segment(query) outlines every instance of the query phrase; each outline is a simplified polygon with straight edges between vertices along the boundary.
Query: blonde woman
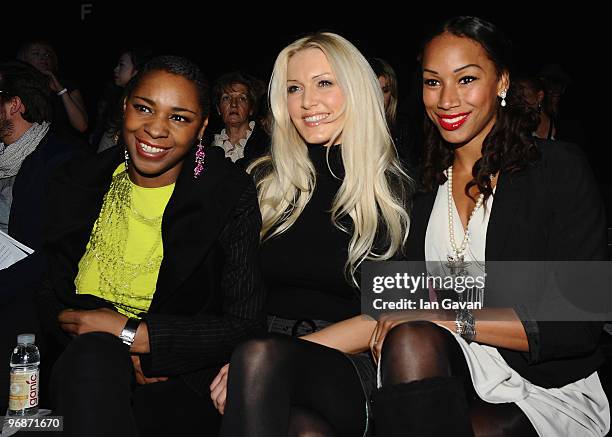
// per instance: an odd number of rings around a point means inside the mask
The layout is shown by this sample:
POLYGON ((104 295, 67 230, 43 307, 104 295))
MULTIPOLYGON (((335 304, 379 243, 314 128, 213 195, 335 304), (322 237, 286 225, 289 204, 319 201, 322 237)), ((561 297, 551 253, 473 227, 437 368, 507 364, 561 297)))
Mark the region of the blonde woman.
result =
POLYGON ((375 370, 362 337, 369 338, 376 322, 362 322, 360 318, 359 265, 364 260, 387 260, 398 254, 406 238, 409 219, 406 207, 408 180, 400 167, 386 123, 382 94, 376 76, 360 52, 347 40, 335 34, 320 33, 296 41, 281 51, 276 61, 269 88, 273 125, 271 155, 254 162, 250 169, 256 180, 263 222, 262 269, 268 288, 267 310, 269 331, 280 335, 250 341, 237 348, 232 357, 230 371, 225 366, 211 386, 211 396, 224 416, 222 436, 276 436, 299 435, 309 432, 324 435, 364 435, 368 426, 367 398, 375 383, 375 370))

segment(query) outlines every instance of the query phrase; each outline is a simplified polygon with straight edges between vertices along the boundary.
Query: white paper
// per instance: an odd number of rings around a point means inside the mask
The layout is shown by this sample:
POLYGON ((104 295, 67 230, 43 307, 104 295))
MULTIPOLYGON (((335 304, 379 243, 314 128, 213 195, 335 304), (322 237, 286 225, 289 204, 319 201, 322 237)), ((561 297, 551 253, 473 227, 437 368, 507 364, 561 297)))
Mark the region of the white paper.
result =
POLYGON ((34 250, 16 240, 0 230, 0 270, 6 268, 23 259, 34 252, 34 250))

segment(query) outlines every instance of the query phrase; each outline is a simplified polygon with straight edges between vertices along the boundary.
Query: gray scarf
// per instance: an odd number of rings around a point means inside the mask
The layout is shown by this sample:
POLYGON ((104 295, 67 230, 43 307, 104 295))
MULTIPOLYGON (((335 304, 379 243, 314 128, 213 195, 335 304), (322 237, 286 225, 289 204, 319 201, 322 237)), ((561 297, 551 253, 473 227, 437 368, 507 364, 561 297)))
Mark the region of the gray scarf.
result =
POLYGON ((50 126, 50 122, 44 122, 40 123, 35 123, 15 142, 9 145, 0 142, 0 178, 8 178, 16 175, 26 157, 34 151, 40 142, 47 133, 50 126))

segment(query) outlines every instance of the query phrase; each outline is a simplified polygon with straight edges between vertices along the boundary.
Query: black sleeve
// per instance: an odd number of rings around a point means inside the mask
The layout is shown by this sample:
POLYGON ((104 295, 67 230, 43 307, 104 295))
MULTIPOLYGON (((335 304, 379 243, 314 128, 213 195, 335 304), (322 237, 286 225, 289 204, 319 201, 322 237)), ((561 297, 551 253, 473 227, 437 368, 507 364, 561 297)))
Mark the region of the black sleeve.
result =
POLYGON ((60 312, 67 308, 59 299, 53 286, 53 273, 59 271, 55 269, 61 269, 59 259, 50 256, 46 253, 46 271, 41 282, 41 287, 36 295, 36 302, 42 331, 47 338, 51 339, 60 345, 65 346, 69 343, 70 337, 60 327, 58 319, 60 312))
POLYGON ((144 317, 149 331, 150 354, 146 354, 141 357, 144 373, 152 375, 178 375, 227 362, 234 347, 240 342, 252 335, 263 326, 264 291, 260 279, 258 255, 261 219, 254 185, 251 183, 243 193, 233 214, 220 235, 220 241, 225 257, 221 283, 223 295, 222 315, 200 314, 193 316, 184 316, 160 314, 149 314, 144 317))
MULTIPOLYGON (((554 209, 552 219, 549 225, 549 260, 606 260, 606 224, 604 206, 590 167, 584 155, 578 147, 570 144, 559 144, 557 149, 549 152, 551 161, 548 174, 551 200, 554 209)), ((550 360, 590 355, 597 349, 604 322, 545 322, 524 322, 530 349, 528 360, 531 365, 550 360)), ((590 290, 581 290, 582 294, 590 290)))

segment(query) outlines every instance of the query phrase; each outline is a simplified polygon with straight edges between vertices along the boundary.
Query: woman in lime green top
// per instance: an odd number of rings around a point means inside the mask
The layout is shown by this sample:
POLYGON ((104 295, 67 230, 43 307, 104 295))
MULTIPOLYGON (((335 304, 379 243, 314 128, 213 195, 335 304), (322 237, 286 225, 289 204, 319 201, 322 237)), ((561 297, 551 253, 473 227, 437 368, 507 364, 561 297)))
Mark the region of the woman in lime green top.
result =
POLYGON ((253 181, 224 157, 222 151, 203 149, 201 141, 208 119, 208 86, 197 66, 182 57, 161 57, 151 60, 126 88, 121 144, 89 160, 70 163, 50 181, 50 219, 46 249, 50 269, 39 300, 43 329, 62 351, 52 370, 51 393, 53 412, 64 416, 64 435, 108 436, 216 434, 219 419, 208 396, 202 394, 235 345, 260 328, 263 298, 256 266, 261 221, 253 181), (184 420, 191 413, 198 415, 198 420, 184 420))

